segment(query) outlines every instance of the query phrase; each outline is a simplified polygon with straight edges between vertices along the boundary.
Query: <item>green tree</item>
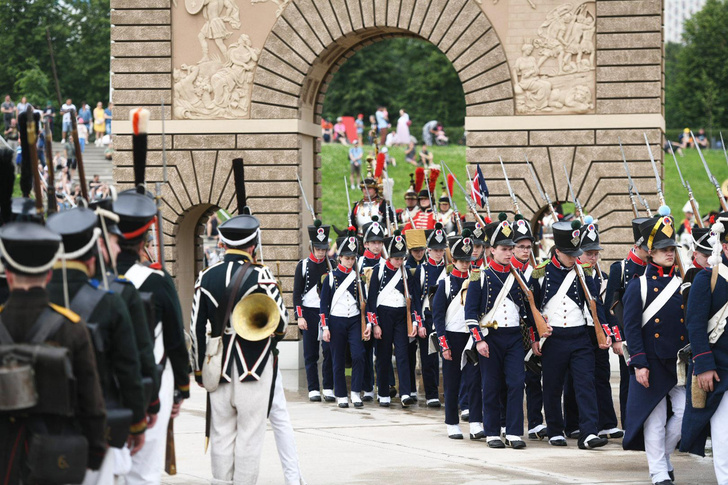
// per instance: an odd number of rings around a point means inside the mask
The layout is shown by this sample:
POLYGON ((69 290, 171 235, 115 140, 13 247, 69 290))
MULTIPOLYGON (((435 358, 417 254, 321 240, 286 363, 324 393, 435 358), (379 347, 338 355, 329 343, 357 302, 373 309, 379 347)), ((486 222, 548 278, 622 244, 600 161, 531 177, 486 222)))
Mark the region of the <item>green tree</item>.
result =
POLYGON ((685 44, 677 53, 673 80, 674 86, 668 89, 667 95, 674 98, 668 102, 668 115, 680 118, 669 121, 670 125, 691 126, 728 126, 728 121, 724 107, 728 101, 728 67, 724 61, 728 56, 728 6, 724 0, 708 0, 702 9, 686 21, 683 37, 685 44))
MULTIPOLYGON (((413 126, 417 127, 434 118, 447 126, 462 126, 464 122, 465 102, 461 81, 449 60, 433 45, 422 40, 410 38, 397 38, 378 42, 361 50, 349 59, 334 76, 327 90, 324 105, 324 118, 334 119, 338 116, 364 114, 367 119, 381 104, 388 107, 392 124, 396 123, 397 113, 400 108, 406 109, 412 120, 413 126)), ((417 130, 413 128, 413 134, 417 135, 417 130)))
POLYGON ((110 35, 110 0, 0 0, 0 16, 3 20, 4 30, 0 38, 0 50, 3 54, 3 68, 0 72, 0 95, 9 94, 17 101, 24 95, 37 105, 50 101, 57 104, 49 51, 46 39, 46 26, 50 31, 57 68, 61 94, 64 99, 71 96, 77 103, 85 99, 91 104, 98 100, 107 100, 109 83, 110 35))

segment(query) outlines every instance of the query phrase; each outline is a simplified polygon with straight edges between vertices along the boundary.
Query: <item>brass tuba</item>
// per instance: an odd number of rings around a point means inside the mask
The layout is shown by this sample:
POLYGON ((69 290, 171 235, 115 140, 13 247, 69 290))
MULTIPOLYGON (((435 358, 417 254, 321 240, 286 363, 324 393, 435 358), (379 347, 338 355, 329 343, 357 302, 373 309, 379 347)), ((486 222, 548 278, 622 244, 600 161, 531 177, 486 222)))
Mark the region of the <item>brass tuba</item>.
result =
POLYGON ((259 341, 268 337, 273 334, 280 320, 280 310, 275 300, 265 293, 252 293, 241 299, 234 307, 231 317, 232 325, 235 331, 241 338, 251 341, 259 341))

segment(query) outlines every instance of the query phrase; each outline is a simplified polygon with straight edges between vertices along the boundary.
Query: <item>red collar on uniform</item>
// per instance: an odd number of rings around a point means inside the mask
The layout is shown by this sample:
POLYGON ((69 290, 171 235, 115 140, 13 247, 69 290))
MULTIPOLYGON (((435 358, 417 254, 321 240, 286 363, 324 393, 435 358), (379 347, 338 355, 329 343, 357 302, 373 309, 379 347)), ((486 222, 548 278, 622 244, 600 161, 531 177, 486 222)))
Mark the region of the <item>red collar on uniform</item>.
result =
POLYGON ((669 276, 673 276, 674 270, 674 265, 670 267, 666 274, 666 268, 663 267, 659 265, 652 263, 650 263, 653 267, 660 277, 669 276))
POLYGON ((522 271, 525 271, 529 265, 529 261, 527 260, 523 262, 514 256, 511 259, 511 265, 518 269, 522 271))
POLYGON ((700 269, 704 269, 706 268, 697 263, 698 262, 694 259, 693 258, 693 263, 694 267, 700 270, 700 269))
POLYGON ((433 266, 440 266, 444 264, 444 258, 439 261, 441 262, 437 262, 428 255, 427 260, 428 264, 432 265, 433 266))
POLYGON ((647 263, 641 259, 635 254, 634 249, 632 249, 629 254, 627 259, 641 266, 646 266, 647 263))
POLYGON ((491 260, 490 265, 489 263, 489 268, 494 270, 495 271, 503 273, 507 273, 510 272, 510 264, 504 265, 498 264, 495 260, 491 260))
POLYGON ((469 272, 467 271, 461 271, 457 269, 453 269, 450 274, 458 278, 468 278, 469 274, 469 272))
POLYGON ((386 262, 386 267, 391 270, 396 270, 398 269, 393 266, 392 266, 390 261, 388 259, 386 262))
POLYGON ((556 268, 565 270, 569 270, 574 266, 568 268, 561 263, 558 259, 556 255, 554 255, 551 260, 552 263, 556 268))
POLYGON ((363 256, 368 259, 380 259, 381 257, 381 253, 379 254, 375 254, 368 250, 368 249, 364 252, 363 256))
POLYGON ((341 264, 340 263, 337 267, 338 270, 342 272, 347 274, 351 272, 352 270, 352 268, 347 268, 341 264))
POLYGON ((479 267, 483 265, 483 258, 480 258, 476 260, 471 262, 471 267, 479 267))
POLYGON ((312 252, 309 256, 309 258, 312 262, 317 263, 322 263, 325 259, 323 258, 319 259, 315 258, 314 254, 312 252))

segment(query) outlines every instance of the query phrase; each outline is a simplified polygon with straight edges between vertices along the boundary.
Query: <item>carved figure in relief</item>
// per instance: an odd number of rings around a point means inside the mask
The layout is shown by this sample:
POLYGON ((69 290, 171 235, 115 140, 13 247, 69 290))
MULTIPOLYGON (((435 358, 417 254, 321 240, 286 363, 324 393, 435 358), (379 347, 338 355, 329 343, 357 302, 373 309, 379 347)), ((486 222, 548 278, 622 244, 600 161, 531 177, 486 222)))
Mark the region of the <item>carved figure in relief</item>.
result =
POLYGON ((240 29, 239 9, 232 0, 203 0, 202 12, 206 21, 198 35, 203 54, 202 61, 210 60, 209 53, 208 39, 214 41, 221 53, 225 56, 227 49, 224 42, 233 32, 227 30, 226 22, 235 30, 240 29))
POLYGON ((259 56, 259 50, 254 48, 250 39, 246 34, 242 34, 237 43, 231 45, 227 54, 227 62, 224 68, 214 74, 211 79, 212 91, 214 95, 213 101, 217 108, 234 110, 240 108, 247 112, 248 93, 246 87, 252 82, 253 72, 259 56))
MULTIPOLYGON (((286 7, 290 2, 290 0, 272 0, 274 4, 277 4, 276 17, 280 17, 286 7)), ((254 5, 260 3, 264 3, 268 1, 269 0, 251 0, 251 4, 254 5)))
POLYGON ((522 110, 529 111, 539 110, 550 111, 548 105, 551 92, 551 83, 540 77, 538 61, 532 56, 533 46, 527 39, 522 48, 522 57, 517 58, 512 71, 512 77, 515 83, 514 90, 517 95, 523 95, 522 110))
POLYGON ((595 57, 594 39, 596 31, 595 26, 595 17, 592 13, 594 2, 584 2, 575 7, 570 2, 560 5, 550 10, 537 30, 537 37, 533 39, 525 39, 522 48, 522 56, 516 59, 512 71, 517 113, 537 113, 557 111, 561 113, 573 112, 584 113, 594 109, 593 92, 595 57))

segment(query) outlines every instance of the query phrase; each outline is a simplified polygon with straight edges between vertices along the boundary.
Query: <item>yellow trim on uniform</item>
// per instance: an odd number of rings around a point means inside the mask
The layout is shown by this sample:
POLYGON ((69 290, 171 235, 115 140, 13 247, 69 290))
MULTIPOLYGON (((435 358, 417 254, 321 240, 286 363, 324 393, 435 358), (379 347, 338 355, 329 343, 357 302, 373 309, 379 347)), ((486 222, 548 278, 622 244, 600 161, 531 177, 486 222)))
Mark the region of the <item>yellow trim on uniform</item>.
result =
POLYGON ((147 427, 146 419, 143 419, 137 423, 131 425, 130 428, 130 433, 135 435, 141 433, 145 431, 147 427))
POLYGON ((236 249, 226 249, 225 253, 228 254, 232 254, 245 256, 250 259, 251 263, 254 259, 253 256, 249 253, 245 251, 236 249))
POLYGON ((78 323, 81 321, 81 317, 70 309, 51 303, 49 303, 49 306, 58 313, 65 317, 73 323, 78 323))
MULTIPOLYGON (((71 261, 66 261, 65 265, 67 269, 78 270, 84 272, 86 276, 90 276, 86 264, 78 261, 73 260, 71 261)), ((54 264, 53 269, 63 269, 63 261, 58 261, 54 264)))
POLYGON ((190 388, 189 384, 185 385, 179 385, 177 386, 178 390, 182 391, 183 392, 188 392, 190 388))

